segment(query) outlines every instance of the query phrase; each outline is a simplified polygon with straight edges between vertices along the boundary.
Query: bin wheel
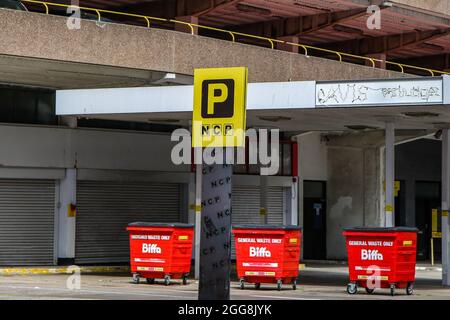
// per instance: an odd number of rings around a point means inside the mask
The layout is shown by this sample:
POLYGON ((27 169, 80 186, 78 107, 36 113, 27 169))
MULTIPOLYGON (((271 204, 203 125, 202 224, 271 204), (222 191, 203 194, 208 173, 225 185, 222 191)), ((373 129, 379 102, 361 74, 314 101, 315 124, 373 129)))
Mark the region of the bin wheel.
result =
POLYGON ((297 281, 295 278, 292 282, 292 286, 293 290, 296 290, 297 288, 297 281))
POLYGON ((154 284, 155 283, 155 279, 153 278, 146 278, 147 285, 148 284, 154 284))
POLYGON ((165 286, 169 286, 170 282, 171 279, 169 275, 166 275, 164 278, 164 284, 165 286))
POLYGON ((414 283, 410 282, 407 284, 406 291, 407 295, 412 295, 414 290, 413 288, 413 284, 414 283))
POLYGON ((280 291, 281 291, 282 287, 282 280, 277 280, 277 290, 280 291))
POLYGON ((349 283, 347 286, 347 293, 350 294, 356 294, 357 292, 357 285, 354 283, 349 283))
POLYGON ((188 283, 188 276, 187 275, 183 275, 182 280, 183 285, 187 285, 188 283))
POLYGON ((139 284, 140 280, 140 275, 135 273, 134 275, 133 273, 132 280, 134 284, 139 284))
POLYGON ((390 294, 391 296, 395 296, 395 284, 391 284, 390 287, 390 294))
POLYGON ((368 294, 372 294, 375 290, 374 288, 368 288, 366 287, 365 289, 368 294))
POLYGON ((239 286, 242 291, 245 287, 244 281, 245 283, 244 279, 240 279, 240 281, 239 286))
POLYGON ((260 289, 261 285, 261 283, 255 283, 255 289, 260 289))

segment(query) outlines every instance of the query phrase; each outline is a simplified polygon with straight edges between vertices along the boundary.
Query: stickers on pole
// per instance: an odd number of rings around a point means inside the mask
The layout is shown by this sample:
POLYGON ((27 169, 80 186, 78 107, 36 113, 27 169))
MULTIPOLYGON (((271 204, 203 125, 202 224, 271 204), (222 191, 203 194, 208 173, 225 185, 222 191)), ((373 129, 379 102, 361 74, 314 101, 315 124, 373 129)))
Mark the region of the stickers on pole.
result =
POLYGON ((246 67, 236 67, 234 68, 222 68, 196 69, 194 72, 194 104, 192 130, 192 147, 245 147, 246 113, 246 106, 247 84, 248 72, 246 67))

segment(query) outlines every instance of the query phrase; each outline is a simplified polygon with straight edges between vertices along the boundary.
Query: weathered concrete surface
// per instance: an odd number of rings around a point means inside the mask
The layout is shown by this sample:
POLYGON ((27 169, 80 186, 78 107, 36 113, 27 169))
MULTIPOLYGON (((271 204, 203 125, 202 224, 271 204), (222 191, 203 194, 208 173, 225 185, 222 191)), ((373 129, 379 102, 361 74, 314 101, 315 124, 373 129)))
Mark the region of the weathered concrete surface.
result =
POLYGON ((178 32, 109 23, 99 27, 96 22, 82 20, 80 30, 69 30, 66 24, 67 20, 63 17, 8 10, 0 10, 0 55, 16 56, 49 60, 141 70, 163 71, 189 75, 193 74, 194 68, 207 67, 249 66, 249 82, 302 80, 332 80, 382 78, 388 78, 405 76, 400 73, 313 57, 307 57, 297 54, 198 36, 178 32))
POLYGON ((406 5, 417 8, 431 11, 435 13, 448 15, 450 16, 450 1, 446 0, 425 0, 427 1, 421 0, 397 0, 393 1, 393 2, 406 5))

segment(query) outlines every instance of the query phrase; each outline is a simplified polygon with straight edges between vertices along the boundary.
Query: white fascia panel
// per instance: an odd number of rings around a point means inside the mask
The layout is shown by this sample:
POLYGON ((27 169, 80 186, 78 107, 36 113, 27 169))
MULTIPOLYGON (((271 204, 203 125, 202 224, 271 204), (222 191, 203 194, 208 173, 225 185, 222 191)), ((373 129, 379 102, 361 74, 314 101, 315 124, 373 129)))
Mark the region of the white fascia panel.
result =
MULTIPOLYGON (((90 115, 152 113, 164 113, 189 112, 193 110, 193 86, 166 86, 164 87, 147 87, 125 88, 99 89, 59 90, 56 93, 56 114, 61 116, 68 115, 90 115)), ((247 104, 247 110, 253 110, 296 109, 315 108, 315 81, 309 81, 297 82, 253 83, 248 85, 247 104)))

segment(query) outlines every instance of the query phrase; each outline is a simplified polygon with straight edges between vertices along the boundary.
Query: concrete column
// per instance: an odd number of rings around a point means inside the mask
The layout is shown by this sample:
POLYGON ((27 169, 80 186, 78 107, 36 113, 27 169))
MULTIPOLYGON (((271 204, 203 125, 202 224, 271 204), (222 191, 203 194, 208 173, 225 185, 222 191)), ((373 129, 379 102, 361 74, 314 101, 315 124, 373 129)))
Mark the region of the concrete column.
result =
MULTIPOLYGON (((196 24, 198 25, 199 21, 198 17, 192 16, 180 16, 175 18, 175 20, 189 23, 196 24)), ((175 31, 183 32, 188 33, 192 33, 192 30, 189 25, 179 23, 175 23, 175 31)), ((193 27, 193 34, 198 35, 198 27, 193 27)))
MULTIPOLYGON (((277 49, 293 53, 299 53, 299 46, 292 45, 283 43, 276 43, 276 47, 277 49)), ((292 43, 298 44, 299 42, 299 37, 297 36, 291 36, 287 37, 282 37, 277 39, 280 40, 292 43)))
POLYGON ((450 229, 448 213, 450 208, 450 138, 450 129, 443 129, 442 140, 442 277, 443 285, 450 286, 450 229))
POLYGON ((201 163, 196 165, 195 180, 195 279, 199 279, 200 275, 200 250, 201 228, 201 213, 202 191, 202 167, 201 163))
POLYGON ((264 175, 260 175, 260 223, 263 224, 267 224, 268 222, 268 205, 267 201, 268 193, 268 176, 264 175))
POLYGON ((395 223, 394 211, 394 207, 395 196, 394 192, 395 170, 395 126, 394 122, 386 122, 385 135, 385 144, 386 148, 385 157, 385 186, 386 191, 385 202, 385 214, 386 218, 385 223, 386 227, 393 227, 395 223))
POLYGON ((66 173, 65 178, 60 181, 59 186, 59 209, 58 216, 59 214, 58 229, 58 260, 62 263, 73 263, 73 259, 75 258, 75 244, 76 222, 76 193, 77 171, 76 169, 66 169, 66 173))
MULTIPOLYGON (((380 61, 374 61, 375 63, 375 67, 377 68, 386 69, 386 63, 387 55, 384 53, 380 53, 376 54, 370 54, 366 55, 366 57, 380 60, 384 60, 382 62, 380 61)), ((366 60, 365 64, 372 67, 373 65, 371 61, 370 60, 366 60)))

